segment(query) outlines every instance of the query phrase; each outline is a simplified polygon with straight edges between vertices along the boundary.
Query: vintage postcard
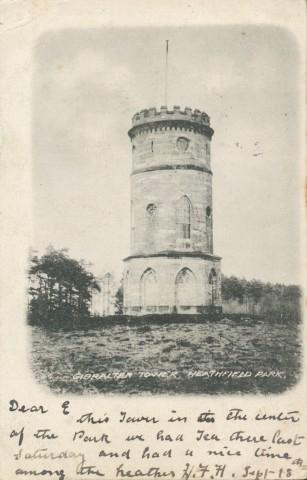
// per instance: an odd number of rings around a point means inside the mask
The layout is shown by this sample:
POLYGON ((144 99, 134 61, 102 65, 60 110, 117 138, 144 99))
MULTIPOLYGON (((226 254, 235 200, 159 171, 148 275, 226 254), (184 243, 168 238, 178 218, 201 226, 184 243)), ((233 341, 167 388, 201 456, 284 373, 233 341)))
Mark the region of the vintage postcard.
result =
POLYGON ((300 1, 206 1, 145 3, 137 1, 48 1, 21 1, 0 3, 1 53, 1 239, 1 410, 0 479, 45 478, 60 480, 146 478, 223 480, 303 480, 307 478, 306 435, 306 340, 304 318, 304 193, 305 3, 300 1))

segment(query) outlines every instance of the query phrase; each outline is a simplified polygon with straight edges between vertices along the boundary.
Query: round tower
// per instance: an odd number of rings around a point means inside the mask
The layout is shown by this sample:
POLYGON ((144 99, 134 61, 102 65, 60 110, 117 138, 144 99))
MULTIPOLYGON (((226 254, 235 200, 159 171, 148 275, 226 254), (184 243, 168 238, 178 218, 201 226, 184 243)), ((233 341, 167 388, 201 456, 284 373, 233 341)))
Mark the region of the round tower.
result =
POLYGON ((171 111, 164 107, 159 110, 153 108, 136 113, 132 120, 132 127, 128 132, 132 146, 131 198, 131 255, 125 259, 124 286, 124 313, 129 314, 172 313, 202 313, 212 309, 221 310, 221 287, 220 258, 213 255, 212 175, 210 153, 211 138, 214 132, 210 125, 210 119, 206 113, 188 108, 182 110, 176 105, 171 111))

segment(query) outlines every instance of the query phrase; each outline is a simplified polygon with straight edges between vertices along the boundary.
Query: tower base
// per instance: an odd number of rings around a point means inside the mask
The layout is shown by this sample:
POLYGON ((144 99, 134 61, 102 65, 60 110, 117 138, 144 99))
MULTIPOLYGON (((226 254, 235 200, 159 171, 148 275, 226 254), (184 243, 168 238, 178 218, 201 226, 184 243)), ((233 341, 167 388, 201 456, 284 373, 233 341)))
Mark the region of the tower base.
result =
POLYGON ((212 255, 205 254, 172 252, 145 256, 132 256, 125 259, 124 288, 124 315, 174 314, 191 314, 220 313, 222 309, 221 294, 221 279, 220 258, 212 255))

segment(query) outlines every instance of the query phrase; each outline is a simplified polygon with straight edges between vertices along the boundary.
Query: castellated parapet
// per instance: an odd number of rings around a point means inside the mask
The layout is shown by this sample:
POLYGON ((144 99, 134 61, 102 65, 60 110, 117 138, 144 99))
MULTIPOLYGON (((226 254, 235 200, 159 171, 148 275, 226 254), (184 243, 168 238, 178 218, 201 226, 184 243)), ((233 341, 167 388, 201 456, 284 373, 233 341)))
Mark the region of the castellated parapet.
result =
POLYGON ((132 138, 143 130, 165 128, 182 128, 193 129, 198 132, 207 134, 211 138, 214 132, 210 125, 210 118, 206 113, 196 109, 193 110, 187 106, 185 109, 181 110, 180 106, 175 106, 170 110, 165 106, 161 106, 160 110, 155 108, 144 109, 134 115, 132 119, 132 127, 128 133, 131 139, 132 138), (135 127, 143 127, 141 129, 135 127))
POLYGON ((170 110, 163 106, 158 110, 154 108, 143 110, 133 116, 132 127, 128 132, 132 146, 131 201, 131 246, 130 255, 125 260, 124 287, 124 312, 128 314, 171 313, 201 313, 211 308, 221 309, 221 281, 220 258, 213 254, 213 219, 211 153, 211 140, 214 132, 210 125, 210 119, 206 113, 188 108, 181 110, 179 106, 175 106, 170 110))
POLYGON ((156 107, 142 110, 134 115, 132 119, 132 124, 133 126, 147 122, 153 121, 157 121, 160 119, 186 120, 204 125, 210 126, 210 118, 206 113, 201 111, 197 109, 192 110, 191 108, 187 107, 183 110, 180 109, 180 106, 174 106, 172 110, 168 110, 166 106, 161 106, 160 110, 154 108, 156 107))

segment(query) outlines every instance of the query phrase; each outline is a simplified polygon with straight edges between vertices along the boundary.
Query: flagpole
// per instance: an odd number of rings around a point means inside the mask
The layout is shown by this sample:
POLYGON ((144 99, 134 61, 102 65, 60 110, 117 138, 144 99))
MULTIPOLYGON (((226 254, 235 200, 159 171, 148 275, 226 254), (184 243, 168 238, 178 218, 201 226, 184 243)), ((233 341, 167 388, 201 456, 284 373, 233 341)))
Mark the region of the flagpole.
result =
POLYGON ((165 93, 164 100, 165 106, 167 106, 168 88, 168 54, 169 44, 169 40, 166 40, 166 47, 165 64, 165 93))

